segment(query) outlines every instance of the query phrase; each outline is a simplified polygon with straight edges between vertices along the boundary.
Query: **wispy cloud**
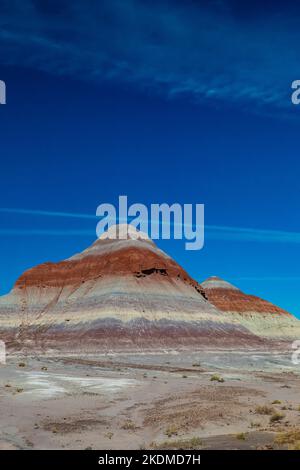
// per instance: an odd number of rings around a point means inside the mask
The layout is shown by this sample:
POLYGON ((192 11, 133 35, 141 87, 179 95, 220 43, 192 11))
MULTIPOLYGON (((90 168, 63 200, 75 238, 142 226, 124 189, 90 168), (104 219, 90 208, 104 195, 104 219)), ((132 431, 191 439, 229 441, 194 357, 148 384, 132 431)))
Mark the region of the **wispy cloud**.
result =
MULTIPOLYGON (((277 230, 270 230, 251 228, 217 225, 205 225, 205 238, 211 240, 261 242, 291 243, 296 244, 300 244, 300 232, 296 232, 277 230)), ((84 220, 93 220, 96 222, 100 218, 93 214, 41 210, 37 210, 18 208, 0 208, 0 213, 5 214, 10 214, 27 215, 40 217, 61 218, 70 218, 84 220)), ((10 235, 14 236, 33 235, 48 235, 63 236, 67 235, 74 236, 91 236, 95 235, 95 230, 73 229, 68 230, 52 229, 17 229, 1 228, 0 235, 10 235)), ((127 220, 118 220, 121 223, 127 220)), ((174 226, 173 221, 169 225, 174 226)))
POLYGON ((300 32, 296 18, 288 7, 278 13, 270 3, 268 12, 262 15, 248 14, 251 8, 244 5, 245 14, 241 15, 236 6, 238 2, 231 0, 200 2, 182 2, 163 0, 152 2, 145 0, 103 0, 99 2, 86 2, 82 0, 65 1, 26 0, 20 1, 3 0, 0 7, 0 55, 2 64, 22 65, 61 75, 69 75, 95 81, 118 81, 130 83, 141 89, 150 89, 170 97, 188 94, 197 102, 207 101, 237 104, 256 110, 291 108, 289 96, 291 81, 297 78, 300 71, 297 45, 300 39, 300 32))

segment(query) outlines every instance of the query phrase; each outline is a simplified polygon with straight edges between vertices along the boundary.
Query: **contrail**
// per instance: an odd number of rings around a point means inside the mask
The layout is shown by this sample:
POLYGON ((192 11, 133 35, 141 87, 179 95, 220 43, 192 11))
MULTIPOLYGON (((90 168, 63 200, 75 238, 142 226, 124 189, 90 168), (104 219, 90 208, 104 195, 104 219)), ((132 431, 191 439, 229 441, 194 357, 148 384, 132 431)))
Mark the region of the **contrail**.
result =
MULTIPOLYGON (((257 229, 233 226, 211 225, 205 225, 205 239, 216 240, 248 241, 265 242, 269 242, 300 243, 300 232, 292 232, 279 230, 257 229)), ((73 218, 89 220, 97 220, 100 218, 93 214, 39 210, 16 208, 0 208, 0 213, 6 213, 24 215, 51 217, 73 218)), ((32 229, 27 230, 7 229, 0 229, 0 235, 64 235, 83 236, 96 234, 93 230, 46 230, 32 229)), ((170 226, 180 225, 170 221, 170 226)), ((127 222, 127 220, 116 219, 119 222, 127 222)))
POLYGON ((276 230, 257 229, 240 227, 217 226, 215 225, 205 225, 205 229, 209 238, 211 239, 220 240, 252 241, 263 242, 273 242, 296 243, 300 243, 300 232, 292 232, 276 230))
POLYGON ((29 209, 13 208, 0 208, 0 212, 3 213, 7 213, 23 215, 43 216, 50 217, 59 217, 70 218, 91 219, 96 219, 96 215, 79 213, 62 212, 56 211, 34 210, 29 209))
POLYGON ((74 230, 72 229, 68 230, 34 229, 0 229, 0 235, 7 236, 32 236, 36 235, 51 236, 95 236, 95 230, 74 230))

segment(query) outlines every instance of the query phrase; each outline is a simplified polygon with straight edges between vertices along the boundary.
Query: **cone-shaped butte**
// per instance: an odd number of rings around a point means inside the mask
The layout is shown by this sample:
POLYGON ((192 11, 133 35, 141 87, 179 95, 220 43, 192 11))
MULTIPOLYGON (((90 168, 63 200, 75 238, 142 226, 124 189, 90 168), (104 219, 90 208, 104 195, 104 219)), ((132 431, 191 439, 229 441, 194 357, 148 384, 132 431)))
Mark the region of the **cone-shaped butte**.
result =
POLYGON ((201 283, 201 285, 209 302, 213 304, 219 311, 223 312, 228 320, 237 321, 255 334, 260 336, 274 338, 300 338, 300 322, 288 312, 277 306, 256 296, 243 293, 240 289, 226 281, 214 275, 201 283))
MULTIPOLYGON (((155 279, 161 282, 165 281, 174 287, 173 283, 179 280, 185 285, 201 292, 201 286, 195 281, 171 258, 156 246, 152 240, 145 234, 136 230, 133 226, 123 224, 119 226, 113 226, 89 247, 82 252, 64 261, 56 263, 46 263, 33 268, 25 272, 17 281, 15 287, 22 290, 31 286, 39 288, 59 288, 66 289, 69 285, 77 290, 80 285, 89 281, 97 281, 101 279, 123 277, 125 283, 127 275, 132 279, 146 278, 150 276, 151 282, 155 279)), ((115 285, 119 288, 119 284, 115 285)))
POLYGON ((198 346, 216 344, 244 344, 261 341, 243 327, 225 319, 219 311, 207 301, 200 285, 193 279, 170 257, 163 252, 146 236, 141 234, 131 227, 121 226, 116 229, 120 237, 115 238, 111 230, 82 252, 64 261, 56 263, 46 263, 28 270, 19 278, 10 294, 0 298, 0 329, 15 342, 30 344, 34 347, 62 347, 70 349, 84 349, 92 347, 97 350, 138 347, 143 348, 188 346, 192 344, 198 346))

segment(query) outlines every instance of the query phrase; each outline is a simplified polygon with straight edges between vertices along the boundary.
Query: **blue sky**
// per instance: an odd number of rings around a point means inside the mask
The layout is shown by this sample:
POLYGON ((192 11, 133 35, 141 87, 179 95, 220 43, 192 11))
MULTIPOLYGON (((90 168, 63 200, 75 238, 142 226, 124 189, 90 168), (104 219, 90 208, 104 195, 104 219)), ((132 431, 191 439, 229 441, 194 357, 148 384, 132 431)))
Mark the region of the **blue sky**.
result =
POLYGON ((1 165, 0 182, 0 293, 6 293, 24 270, 40 262, 63 259, 84 248, 95 239, 95 210, 101 202, 117 203, 119 194, 127 194, 130 203, 204 203, 206 210, 206 239, 204 249, 198 252, 185 251, 182 241, 157 242, 200 282, 210 275, 218 275, 232 281, 246 291, 266 298, 300 316, 298 295, 300 283, 299 158, 299 138, 300 108, 291 104, 291 82, 300 77, 297 45, 300 39, 299 8, 291 2, 263 2, 214 1, 200 2, 116 0, 97 2, 61 1, 14 0, 0 3, 0 78, 7 84, 7 104, 0 107, 0 144, 1 165), (70 217, 66 214, 82 214, 88 217, 70 217))

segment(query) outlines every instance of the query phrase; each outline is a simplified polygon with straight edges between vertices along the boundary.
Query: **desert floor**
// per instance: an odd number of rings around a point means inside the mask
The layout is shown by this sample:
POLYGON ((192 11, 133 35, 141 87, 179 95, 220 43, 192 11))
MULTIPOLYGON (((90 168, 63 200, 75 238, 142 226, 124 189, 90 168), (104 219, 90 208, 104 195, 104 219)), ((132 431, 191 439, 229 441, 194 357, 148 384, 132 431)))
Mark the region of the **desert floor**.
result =
POLYGON ((293 366, 290 353, 283 354, 252 351, 206 351, 193 352, 171 352, 111 354, 76 357, 42 357, 14 356, 8 357, 7 364, 0 366, 0 449, 243 449, 300 448, 300 366, 293 366))

